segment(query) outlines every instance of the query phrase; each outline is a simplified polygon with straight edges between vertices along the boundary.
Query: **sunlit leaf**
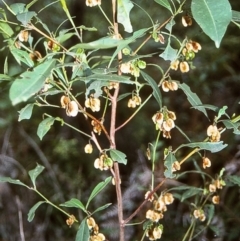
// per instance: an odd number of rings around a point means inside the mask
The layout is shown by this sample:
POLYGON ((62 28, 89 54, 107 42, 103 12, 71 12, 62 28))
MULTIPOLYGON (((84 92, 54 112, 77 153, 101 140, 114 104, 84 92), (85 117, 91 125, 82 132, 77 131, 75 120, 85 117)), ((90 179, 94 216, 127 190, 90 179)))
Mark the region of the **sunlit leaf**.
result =
POLYGON ((162 107, 162 98, 161 93, 158 86, 154 80, 153 81, 152 77, 142 71, 141 72, 141 73, 143 77, 149 84, 152 88, 153 90, 153 95, 157 101, 161 110, 162 107))
POLYGON ((28 214, 28 221, 30 222, 34 219, 35 213, 35 212, 40 205, 44 203, 46 203, 46 201, 41 201, 37 202, 29 211, 28 214))
POLYGON ((89 204, 93 198, 97 195, 107 186, 110 181, 111 181, 112 177, 109 177, 104 180, 106 181, 103 181, 98 184, 95 187, 91 193, 89 197, 88 201, 86 205, 86 208, 88 208, 89 204))
POLYGON ((200 99, 197 95, 197 94, 192 92, 188 85, 184 83, 178 83, 179 88, 182 89, 185 94, 186 95, 189 102, 195 109, 197 109, 205 114, 206 117, 208 117, 207 113, 205 109, 202 104, 201 100, 200 99))
POLYGON ((168 0, 155 0, 155 2, 156 2, 167 9, 172 13, 173 13, 172 10, 171 6, 168 0))
POLYGON ((45 119, 39 124, 37 131, 37 134, 39 137, 41 141, 42 139, 50 129, 53 124, 55 120, 55 118, 51 117, 49 117, 45 119))
POLYGON ((62 204, 60 204, 60 206, 71 207, 78 208, 84 211, 85 212, 86 212, 86 208, 85 207, 81 201, 75 198, 72 198, 72 199, 62 204))
POLYGON ((34 188, 36 187, 35 183, 36 179, 41 173, 44 169, 44 167, 38 164, 37 164, 36 168, 33 168, 35 169, 29 171, 28 173, 32 182, 34 186, 34 188))
POLYGON ((166 170, 164 172, 164 176, 167 178, 172 178, 176 177, 176 174, 173 174, 172 167, 174 162, 178 160, 176 159, 175 155, 171 152, 169 152, 164 162, 164 164, 166 168, 166 170))
POLYGON ((54 66, 56 61, 52 59, 40 64, 32 70, 28 70, 25 72, 19 77, 14 81, 10 89, 10 93, 9 95, 13 105, 15 105, 23 101, 26 101, 40 90, 43 86, 46 79, 50 74, 54 66))
POLYGON ((25 184, 20 181, 20 180, 9 178, 11 177, 1 177, 0 175, 0 182, 5 182, 18 185, 24 186, 28 188, 30 188, 25 184))
POLYGON ((209 151, 213 153, 218 152, 222 150, 226 147, 227 147, 227 144, 223 144, 223 141, 219 141, 221 142, 200 142, 184 144, 180 145, 176 150, 176 151, 180 149, 181 148, 186 147, 195 148, 199 148, 199 150, 205 150, 209 151))
POLYGON ((130 15, 129 17, 130 12, 134 5, 132 4, 130 0, 118 0, 117 3, 117 19, 118 23, 120 23, 124 26, 124 30, 127 32, 131 33, 133 31, 132 26, 130 20, 130 15))
POLYGON ((75 241, 89 241, 90 233, 89 234, 89 229, 85 218, 81 223, 77 232, 76 238, 75 241))
POLYGON ((217 48, 219 48, 222 39, 230 22, 232 18, 232 15, 231 6, 228 0, 220 0, 216 1, 210 0, 192 0, 191 9, 193 17, 195 20, 200 26, 205 33, 214 41, 217 48))
POLYGON ((122 152, 114 149, 110 149, 109 151, 111 159, 114 161, 119 162, 117 163, 121 163, 125 165, 127 164, 127 162, 126 155, 122 152))

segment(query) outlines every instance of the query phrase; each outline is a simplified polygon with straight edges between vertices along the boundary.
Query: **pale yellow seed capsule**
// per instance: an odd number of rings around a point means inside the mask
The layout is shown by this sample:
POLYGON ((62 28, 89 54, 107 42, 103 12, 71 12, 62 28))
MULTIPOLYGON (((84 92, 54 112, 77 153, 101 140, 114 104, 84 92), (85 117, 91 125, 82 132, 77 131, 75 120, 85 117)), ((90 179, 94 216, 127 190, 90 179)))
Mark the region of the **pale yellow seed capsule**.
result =
POLYGON ((66 110, 66 114, 69 116, 73 117, 77 116, 78 112, 78 106, 76 102, 74 101, 70 101, 72 102, 68 103, 66 110))
POLYGON ((19 33, 18 38, 21 42, 27 42, 29 37, 29 32, 27 30, 23 30, 19 33))
POLYGON ((180 63, 180 71, 183 73, 185 73, 189 71, 190 70, 189 65, 186 61, 184 61, 180 63))
POLYGON ((206 168, 211 166, 211 162, 209 158, 205 157, 203 159, 203 168, 206 169, 206 168))
POLYGON ((93 150, 93 148, 91 144, 87 144, 84 149, 85 153, 91 154, 93 150))
POLYGON ((215 204, 219 204, 220 200, 220 199, 219 195, 216 195, 212 197, 212 202, 215 204))

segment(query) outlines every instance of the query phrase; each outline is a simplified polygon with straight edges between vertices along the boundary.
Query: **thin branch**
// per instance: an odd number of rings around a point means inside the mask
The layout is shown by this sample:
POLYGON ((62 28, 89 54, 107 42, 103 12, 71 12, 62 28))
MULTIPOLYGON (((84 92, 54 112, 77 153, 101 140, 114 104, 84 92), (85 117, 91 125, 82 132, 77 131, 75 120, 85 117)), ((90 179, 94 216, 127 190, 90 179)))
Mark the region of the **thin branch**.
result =
POLYGON ((148 198, 150 198, 163 184, 166 180, 166 178, 165 178, 148 194, 148 196, 140 205, 128 218, 124 220, 123 225, 126 225, 133 217, 137 215, 137 214, 148 201, 148 198))

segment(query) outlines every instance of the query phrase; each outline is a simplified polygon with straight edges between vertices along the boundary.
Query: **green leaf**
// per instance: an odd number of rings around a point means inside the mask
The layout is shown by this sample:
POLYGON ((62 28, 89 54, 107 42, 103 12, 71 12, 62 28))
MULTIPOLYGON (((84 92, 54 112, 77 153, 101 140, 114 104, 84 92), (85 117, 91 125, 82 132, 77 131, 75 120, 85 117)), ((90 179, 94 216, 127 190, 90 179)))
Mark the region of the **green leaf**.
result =
POLYGON ((0 74, 0 82, 3 81, 11 81, 13 78, 10 76, 4 74, 0 74))
POLYGON ((207 225, 209 225, 211 222, 214 216, 215 208, 213 204, 208 204, 204 206, 204 211, 208 219, 207 225))
POLYGON ((55 120, 55 118, 51 117, 49 117, 45 119, 39 124, 37 131, 37 134, 39 137, 41 141, 42 139, 48 131, 49 131, 55 120))
POLYGON ((60 204, 60 206, 71 207, 78 208, 84 211, 85 212, 86 212, 86 208, 85 207, 81 201, 75 198, 72 198, 72 199, 62 204, 60 204))
POLYGON ((34 219, 35 213, 35 212, 40 205, 44 203, 46 203, 46 201, 41 201, 37 202, 29 211, 28 214, 28 221, 30 222, 34 219))
POLYGON ((32 182, 34 186, 34 188, 36 188, 35 181, 36 179, 39 175, 44 169, 44 167, 38 164, 37 165, 35 169, 29 171, 28 173, 32 182))
POLYGON ((142 71, 141 72, 141 73, 143 77, 149 84, 152 87, 153 91, 153 95, 157 101, 161 110, 162 107, 162 98, 161 93, 158 86, 154 80, 147 74, 142 71))
POLYGON ((94 211, 93 210, 92 215, 98 212, 106 209, 113 204, 111 203, 107 203, 109 204, 106 204, 98 208, 94 211))
POLYGON ((168 60, 172 61, 176 60, 177 56, 177 52, 178 52, 177 50, 172 48, 170 44, 170 42, 168 42, 168 44, 164 51, 164 52, 159 55, 161 57, 165 60, 168 61, 168 60))
POLYGON ((16 48, 12 49, 11 48, 11 52, 14 57, 20 66, 22 61, 24 63, 29 67, 33 67, 34 65, 34 64, 33 60, 32 60, 27 52, 16 48))
POLYGON ((175 178, 176 176, 176 174, 173 174, 172 170, 172 166, 175 161, 177 161, 177 159, 176 159, 174 154, 171 152, 169 152, 165 160, 164 164, 166 168, 166 170, 164 172, 164 176, 167 178, 175 178))
POLYGON ((56 60, 51 59, 43 63, 42 63, 33 69, 33 71, 29 71, 29 70, 25 72, 19 77, 14 81, 10 89, 10 93, 9 95, 13 105, 15 105, 23 101, 27 101, 27 100, 41 89, 46 79, 50 74, 52 70, 55 65, 56 60))
POLYGON ((30 24, 31 19, 38 14, 35 13, 37 12, 32 11, 28 11, 28 12, 21 13, 16 16, 19 22, 20 21, 25 27, 29 22, 30 24))
POLYGON ((6 40, 6 38, 10 38, 14 33, 12 29, 9 24, 8 24, 4 22, 0 22, 0 32, 6 40))
POLYGON ((1 177, 0 175, 0 182, 5 182, 18 185, 24 186, 28 188, 30 188, 25 184, 20 181, 20 180, 9 178, 11 177, 1 177))
POLYGON ((86 222, 86 217, 81 223, 77 232, 77 233, 75 241, 88 241, 90 236, 89 230, 88 226, 86 222))
POLYGON ((132 26, 130 20, 130 15, 129 17, 130 12, 134 5, 132 4, 130 0, 118 0, 117 3, 117 19, 118 23, 120 23, 124 26, 124 30, 127 32, 131 33, 133 31, 132 26))
POLYGON ((34 104, 27 104, 26 106, 19 111, 19 116, 18 120, 19 122, 24 119, 30 119, 32 114, 32 109, 33 111, 34 104))
POLYGON ((238 11, 236 11, 232 10, 232 20, 238 22, 240 22, 240 12, 238 11))
POLYGON ((93 190, 90 195, 90 196, 86 205, 86 209, 88 208, 89 204, 93 198, 97 195, 107 186, 110 181, 111 181, 112 177, 109 177, 104 180, 106 181, 103 181, 98 184, 97 185, 93 190))
POLYGON ((206 34, 214 41, 217 48, 219 48, 222 39, 230 22, 232 18, 232 15, 231 6, 228 0, 220 0, 216 1, 210 0, 192 0, 191 8, 193 17, 195 20, 200 26, 205 33, 206 34))
POLYGON ((229 175, 228 177, 227 175, 227 181, 228 181, 239 186, 240 186, 240 176, 233 175, 229 175))
POLYGON ((10 8, 15 14, 16 15, 20 13, 22 13, 26 10, 25 9, 26 4, 22 3, 15 3, 13 4, 12 5, 11 3, 10 8))
POLYGON ((224 124, 227 129, 233 129, 233 133, 237 135, 239 135, 240 133, 240 123, 238 122, 234 123, 230 120, 222 120, 221 122, 224 124))
POLYGON ((227 147, 227 144, 223 144, 223 141, 219 141, 221 142, 200 142, 185 144, 180 145, 175 151, 175 152, 181 148, 186 147, 195 148, 199 148, 199 150, 205 150, 209 151, 213 153, 218 152, 222 150, 226 147, 227 147))
POLYGON ((123 40, 114 39, 111 37, 104 37, 92 42, 87 43, 83 43, 77 44, 70 48, 70 50, 77 49, 108 49, 113 48, 119 45, 120 42, 125 41, 123 40))
POLYGON ((173 13, 171 6, 168 1, 169 0, 156 0, 154 1, 161 5, 167 9, 172 13, 173 13))
POLYGON ((227 106, 223 106, 218 112, 217 120, 223 116, 224 115, 225 115, 229 118, 231 118, 227 115, 226 110, 228 107, 227 106))
POLYGON ((111 159, 114 161, 119 162, 117 163, 121 163, 125 165, 127 164, 127 162, 126 155, 122 152, 114 149, 110 149, 109 151, 111 159))
POLYGON ((182 202, 190 197, 191 197, 203 192, 203 189, 194 187, 191 187, 189 186, 188 190, 183 193, 181 197, 181 202, 182 202))
POLYGON ((187 84, 183 83, 178 83, 179 88, 182 89, 185 94, 186 95, 189 102, 193 107, 194 108, 204 113, 206 117, 208 117, 207 113, 205 109, 202 104, 201 100, 199 98, 196 93, 193 93, 187 84))

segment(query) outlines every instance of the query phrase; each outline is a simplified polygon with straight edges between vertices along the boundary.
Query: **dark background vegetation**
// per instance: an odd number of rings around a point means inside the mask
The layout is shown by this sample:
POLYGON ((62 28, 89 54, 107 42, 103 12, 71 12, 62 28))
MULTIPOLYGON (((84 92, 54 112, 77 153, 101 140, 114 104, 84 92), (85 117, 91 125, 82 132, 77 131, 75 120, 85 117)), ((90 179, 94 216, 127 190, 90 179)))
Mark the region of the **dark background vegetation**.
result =
MULTIPOLYGON (((8 95, 9 85, 1 83, 0 92, 1 97, 0 106, 0 174, 6 176, 19 179, 31 186, 27 172, 35 167, 37 162, 47 168, 38 179, 37 184, 39 190, 54 203, 58 204, 73 198, 78 198, 84 203, 92 189, 97 183, 107 177, 109 173, 97 171, 93 168, 93 163, 98 154, 97 150, 91 155, 84 154, 84 146, 88 143, 88 139, 66 127, 61 127, 57 122, 41 142, 35 133, 39 123, 42 119, 42 114, 51 109, 43 109, 35 108, 32 119, 18 122, 18 112, 25 104, 12 107, 8 95)), ((202 50, 197 55, 194 61, 195 69, 186 75, 179 72, 172 72, 172 78, 188 84, 194 92, 198 94, 204 104, 210 104, 220 107, 224 105, 228 106, 227 113, 231 115, 240 113, 239 103, 240 55, 240 29, 234 25, 230 25, 219 49, 216 49, 214 43, 200 31, 196 23, 190 28, 182 27, 180 15, 173 29, 175 34, 181 39, 187 36, 202 44, 202 50)), ((37 211, 33 222, 27 223, 27 212, 36 202, 41 200, 38 196, 23 187, 5 184, 0 184, 0 241, 21 241, 19 223, 23 224, 24 233, 26 241, 74 240, 78 225, 69 228, 65 223, 66 216, 46 205, 42 205, 37 211)), ((117 133, 117 148, 127 154, 128 160, 127 167, 121 165, 122 183, 124 193, 126 216, 136 208, 150 184, 150 169, 151 165, 146 159, 144 153, 149 143, 154 141, 156 134, 151 118, 158 109, 153 99, 141 111, 131 122, 117 133)), ((218 212, 213 224, 223 232, 217 232, 207 228, 200 240, 240 240, 239 219, 240 208, 239 189, 235 187, 228 187, 221 194, 221 204, 216 208, 218 212)), ((210 121, 197 110, 191 109, 184 94, 179 90, 173 93, 163 93, 165 105, 177 114, 176 124, 194 141, 200 141, 205 138, 207 126, 213 121, 214 112, 209 111, 210 121)), ((87 8, 84 1, 68 1, 76 25, 84 25, 88 27, 96 27, 98 31, 94 32, 84 32, 84 41, 88 42, 104 36, 108 33, 108 24, 97 7, 93 8, 87 8)), ((208 171, 213 177, 224 166, 230 175, 239 173, 240 162, 238 154, 239 137, 234 135, 230 132, 224 132, 222 139, 229 144, 224 151, 210 155, 213 164, 208 171)), ((165 219, 165 228, 163 240, 180 240, 188 226, 189 208, 190 203, 181 204, 176 201, 172 206, 165 219)), ((66 18, 58 2, 41 12, 39 16, 53 32, 66 18)), ((163 148, 172 145, 174 149, 187 140, 175 129, 172 133, 172 139, 160 144, 156 174, 157 178, 162 176, 162 169, 163 148)), ((162 22, 170 15, 153 1, 138 0, 137 3, 141 6, 150 14, 154 21, 162 22)), ((102 213, 96 217, 104 233, 108 236, 109 229, 116 219, 116 208, 112 207, 107 214, 102 213)), ((150 26, 150 22, 146 15, 136 6, 132 11, 131 18, 134 30, 150 26)), ((95 201, 91 207, 92 209, 109 202, 116 203, 114 187, 109 187, 95 201)), ((11 74, 17 74, 22 67, 18 66, 6 49, 0 52, 1 73, 6 55, 9 59, 9 67, 11 74)), ((117 123, 120 124, 127 119, 132 110, 127 108, 127 100, 123 100, 118 109, 117 123)), ((67 118, 63 110, 58 110, 54 115, 59 116, 78 128, 87 128, 86 123, 79 121, 79 118, 67 118)), ((155 52, 161 53, 161 45, 151 41, 141 50, 140 54, 155 52)), ((194 175, 184 176, 180 182, 198 186, 202 184, 201 179, 194 175)), ((139 240, 142 232, 141 226, 135 233, 130 227, 127 231, 129 240, 139 240)), ((184 169, 189 170, 197 163, 201 166, 200 158, 195 156, 185 164, 184 169)), ((40 0, 31 8, 37 12, 52 1, 46 0, 40 0)), ((101 7, 111 16, 111 1, 104 0, 101 7)), ((156 54, 148 61, 164 66, 164 62, 156 54)), ((240 11, 240 1, 230 1, 234 10, 240 11)), ((149 88, 140 92, 143 100, 152 92, 149 88)), ((150 75, 157 80, 161 77, 159 72, 152 70, 150 75)), ((73 209, 72 213, 81 220, 82 214, 73 209)), ((136 221, 143 220, 146 209, 144 209, 136 221)), ((131 87, 122 87, 121 91, 132 91, 131 87)), ((67 45, 75 44, 77 39, 72 39, 67 45)), ((177 155, 180 157, 187 153, 186 149, 177 155)), ((69 28, 70 24, 66 22, 62 28, 69 28)), ((8 0, 8 4, 16 2, 8 0)), ((123 37, 129 36, 123 32, 123 37)), ((0 46, 4 46, 3 39, 0 46)), ((21 1, 28 4, 30 1, 21 1)), ((37 38, 37 34, 32 35, 37 38)))

